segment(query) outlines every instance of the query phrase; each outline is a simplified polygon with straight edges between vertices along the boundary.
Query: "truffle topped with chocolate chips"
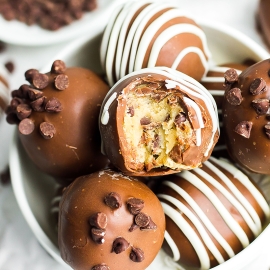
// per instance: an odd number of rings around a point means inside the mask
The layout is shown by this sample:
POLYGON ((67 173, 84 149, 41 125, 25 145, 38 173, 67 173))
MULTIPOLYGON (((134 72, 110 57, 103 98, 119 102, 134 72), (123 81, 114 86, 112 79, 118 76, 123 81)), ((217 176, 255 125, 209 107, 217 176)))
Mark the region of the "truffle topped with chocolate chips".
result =
POLYGON ((108 162, 107 158, 101 154, 100 147, 100 137, 98 127, 98 117, 101 104, 108 90, 108 86, 103 82, 101 78, 91 71, 83 68, 75 67, 66 68, 65 63, 60 60, 56 60, 52 65, 51 71, 46 74, 41 74, 37 69, 30 69, 25 72, 25 78, 31 84, 23 84, 19 89, 12 92, 12 99, 7 110, 7 121, 12 124, 18 124, 18 131, 21 142, 30 158, 38 167, 42 171, 58 179, 72 179, 84 174, 90 173, 103 168, 107 166, 108 162))
MULTIPOLYGON (((231 76, 231 82, 225 78, 226 91, 223 106, 223 118, 224 128, 228 150, 232 158, 242 166, 251 171, 264 174, 270 174, 270 112, 269 108, 270 96, 270 60, 266 59, 244 70, 239 76, 231 76)), ((226 72, 232 74, 232 71, 226 72)))
POLYGON ((61 255, 64 261, 70 265, 73 269, 80 270, 84 269, 95 270, 124 270, 128 269, 139 270, 145 269, 153 261, 160 249, 164 238, 165 226, 165 216, 161 205, 155 194, 144 184, 137 179, 126 176, 121 173, 107 169, 108 170, 99 171, 92 174, 80 177, 71 183, 65 190, 60 202, 60 207, 58 233, 58 239, 61 255))

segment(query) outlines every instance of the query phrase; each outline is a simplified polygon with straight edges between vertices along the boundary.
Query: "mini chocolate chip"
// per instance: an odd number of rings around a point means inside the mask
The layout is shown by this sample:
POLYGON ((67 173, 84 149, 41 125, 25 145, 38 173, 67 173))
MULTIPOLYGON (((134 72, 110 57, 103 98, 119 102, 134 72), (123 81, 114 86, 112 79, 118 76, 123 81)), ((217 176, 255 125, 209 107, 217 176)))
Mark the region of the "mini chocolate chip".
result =
POLYGON ((19 97, 17 98, 22 98, 21 92, 17 89, 12 91, 11 92, 11 96, 12 98, 19 97))
POLYGON ((253 123, 249 121, 243 121, 241 122, 236 126, 234 131, 240 135, 246 138, 249 138, 250 136, 251 131, 253 123))
POLYGON ((132 117, 134 116, 134 111, 135 113, 134 108, 135 107, 131 106, 129 108, 128 106, 127 114, 129 114, 131 118, 132 117))
POLYGON ((181 112, 180 113, 176 115, 174 122, 176 126, 180 126, 181 124, 182 123, 186 121, 186 117, 185 113, 181 112))
POLYGON ((32 112, 32 111, 31 107, 27 104, 19 104, 16 108, 16 112, 18 119, 22 120, 30 116, 32 112))
POLYGON ((32 133, 34 130, 34 123, 31 119, 27 118, 24 119, 19 123, 18 128, 20 133, 24 135, 28 135, 32 133))
POLYGON ((155 230, 157 229, 157 225, 155 224, 151 218, 152 217, 149 217, 150 221, 149 221, 148 225, 147 225, 144 227, 140 227, 140 230, 144 231, 155 230))
POLYGON ((116 253, 117 254, 118 254, 126 250, 129 246, 129 244, 127 240, 122 237, 119 237, 115 239, 112 246, 112 252, 116 253))
POLYGON ((237 81, 238 81, 238 75, 235 69, 231 68, 232 69, 228 69, 224 74, 225 82, 225 84, 231 84, 237 81))
POLYGON ((266 83, 264 79, 260 78, 256 78, 251 84, 250 87, 250 91, 252 95, 257 95, 263 93, 265 90, 266 92, 266 83))
POLYGON ((66 67, 65 63, 61 60, 55 60, 52 65, 51 70, 52 73, 60 74, 65 72, 66 68, 66 67))
POLYGON ((19 104, 23 104, 24 102, 21 98, 15 97, 13 98, 12 99, 10 103, 11 108, 14 110, 16 110, 16 109, 19 104))
POLYGON ((44 100, 45 102, 45 97, 43 97, 45 96, 41 97, 31 102, 30 105, 34 111, 40 112, 45 111, 44 100))
POLYGON ((45 109, 45 111, 50 112, 58 112, 62 111, 62 106, 60 102, 57 98, 54 97, 50 99, 46 102, 45 109))
POLYGON ((56 76, 55 79, 54 83, 56 88, 56 89, 60 90, 64 90, 68 88, 69 84, 69 80, 67 75, 63 74, 60 74, 56 76))
POLYGON ((28 95, 30 99, 31 100, 35 100, 43 96, 43 91, 42 91, 32 88, 29 87, 28 91, 28 95))
POLYGON ((139 248, 132 247, 132 250, 130 254, 130 259, 134 262, 142 262, 144 259, 144 252, 139 248))
POLYGON ((255 110, 258 115, 263 115, 267 114, 269 107, 269 100, 267 99, 256 99, 252 101, 252 106, 255 110))
POLYGON ((114 210, 120 208, 122 206, 122 202, 121 198, 119 194, 115 192, 113 192, 109 193, 109 194, 105 196, 104 201, 106 205, 110 207, 110 208, 114 210))
POLYGON ((37 74, 40 72, 36 69, 30 69, 26 71, 25 74, 25 79, 30 83, 32 83, 33 79, 33 75, 36 74, 37 74))
POLYGON ((8 73, 12 73, 14 70, 14 63, 10 61, 9 61, 5 63, 5 65, 6 69, 10 72, 8 73))
POLYGON ((100 229, 96 228, 92 227, 94 228, 91 228, 91 236, 94 242, 98 244, 103 244, 105 242, 104 237, 106 233, 107 232, 103 229, 100 229))
POLYGON ((6 121, 7 123, 12 125, 15 124, 19 124, 20 121, 17 116, 16 113, 8 113, 6 117, 6 121))
POLYGON ((41 135, 44 137, 42 138, 48 139, 52 139, 56 132, 54 125, 50 123, 46 122, 42 122, 39 127, 41 135))
POLYGON ((41 89, 43 89, 47 87, 49 83, 49 77, 45 74, 38 73, 34 73, 32 77, 32 84, 33 84, 35 88, 43 90, 41 89))
POLYGON ((102 263, 103 264, 96 265, 91 268, 91 270, 110 270, 110 269, 106 264, 102 263))
POLYGON ((130 232, 132 232, 139 228, 140 227, 136 224, 134 223, 130 226, 129 231, 130 232))
POLYGON ((151 119, 147 117, 144 117, 140 119, 140 124, 143 125, 149 125, 151 123, 151 119))
POLYGON ((20 94, 19 93, 20 97, 24 98, 28 98, 29 97, 28 94, 29 88, 30 86, 26 84, 24 84, 20 86, 18 90, 20 94))
POLYGON ((140 227, 144 227, 148 225, 150 221, 150 217, 147 215, 141 212, 140 213, 136 215, 134 220, 136 224, 140 227))
POLYGON ((89 221, 89 223, 90 225, 100 229, 105 229, 107 225, 107 215, 101 212, 98 212, 90 216, 89 221))
POLYGON ((144 205, 144 201, 140 199, 132 197, 127 200, 127 204, 128 210, 129 210, 131 214, 136 215, 143 209, 144 205))
POLYGON ((264 126, 265 131, 266 135, 268 138, 269 140, 270 138, 270 124, 268 124, 264 126))
POLYGON ((230 90, 226 92, 226 98, 227 100, 230 104, 235 106, 240 105, 243 100, 242 93, 241 95, 241 90, 238 88, 234 88, 230 89, 230 90))

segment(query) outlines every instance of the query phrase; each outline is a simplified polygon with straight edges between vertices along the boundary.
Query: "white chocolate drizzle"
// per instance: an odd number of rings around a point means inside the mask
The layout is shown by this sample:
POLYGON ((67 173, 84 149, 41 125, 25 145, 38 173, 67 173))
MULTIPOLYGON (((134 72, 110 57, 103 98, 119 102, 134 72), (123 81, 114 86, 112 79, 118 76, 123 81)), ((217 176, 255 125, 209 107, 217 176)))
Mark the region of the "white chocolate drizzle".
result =
POLYGON ((110 106, 116 98, 117 97, 117 93, 116 92, 112 94, 106 102, 103 108, 103 111, 101 117, 101 122, 103 125, 107 125, 109 120, 109 108, 110 106))

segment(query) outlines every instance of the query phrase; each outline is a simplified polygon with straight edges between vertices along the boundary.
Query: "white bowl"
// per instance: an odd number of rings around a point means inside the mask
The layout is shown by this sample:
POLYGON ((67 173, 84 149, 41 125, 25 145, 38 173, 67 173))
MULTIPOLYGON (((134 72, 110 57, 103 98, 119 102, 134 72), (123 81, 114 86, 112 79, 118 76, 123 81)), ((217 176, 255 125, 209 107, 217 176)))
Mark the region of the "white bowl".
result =
MULTIPOLYGON (((53 180, 36 169, 26 155, 17 137, 16 131, 10 149, 10 164, 12 183, 17 201, 25 218, 33 232, 44 248, 58 261, 70 269, 61 259, 57 245, 57 234, 52 220, 50 216, 50 204, 53 197, 55 184, 53 180)), ((269 58, 269 54, 252 40, 243 34, 227 26, 211 22, 200 21, 199 23, 205 31, 210 49, 213 57, 213 61, 217 64, 232 62, 241 62, 247 58, 251 58, 258 61, 269 58)), ((89 68, 99 73, 102 71, 99 56, 99 49, 101 37, 101 31, 97 34, 91 34, 75 41, 67 47, 43 68, 43 72, 50 70, 52 62, 56 59, 61 59, 65 61, 68 66, 80 66, 89 68)), ((262 249, 270 249, 270 224, 257 239, 241 252, 231 259, 213 269, 218 270, 233 269, 235 270, 246 269, 245 267, 258 257, 262 249)), ((161 251, 155 260, 147 270, 157 270, 176 269, 178 268, 165 266, 164 259, 164 253, 161 251)))

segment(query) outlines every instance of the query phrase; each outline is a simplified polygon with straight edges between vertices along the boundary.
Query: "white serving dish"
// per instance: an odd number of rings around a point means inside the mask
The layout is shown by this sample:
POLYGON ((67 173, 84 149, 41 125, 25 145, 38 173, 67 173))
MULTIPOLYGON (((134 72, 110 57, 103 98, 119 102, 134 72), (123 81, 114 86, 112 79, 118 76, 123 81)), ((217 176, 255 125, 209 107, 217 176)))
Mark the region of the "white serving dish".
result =
MULTIPOLYGON (((37 170, 28 158, 18 140, 15 132, 13 141, 10 148, 10 164, 12 183, 15 195, 22 212, 31 229, 43 247, 60 263, 70 269, 61 259, 59 253, 57 246, 57 234, 50 215, 50 204, 54 194, 55 183, 51 178, 37 170)), ((269 54, 252 40, 243 34, 227 26, 211 22, 201 21, 200 23, 206 34, 210 50, 212 52, 213 60, 216 64, 220 64, 232 62, 241 62, 248 57, 258 61, 269 58, 269 54)), ((65 61, 68 66, 80 66, 89 68, 99 73, 102 71, 99 56, 99 49, 101 37, 101 29, 98 34, 95 32, 75 41, 68 46, 45 66, 42 71, 45 72, 50 70, 52 62, 57 59, 61 59, 65 61)), ((247 266, 259 256, 261 250, 270 249, 270 224, 254 242, 241 252, 231 259, 212 269, 219 270, 226 270, 231 269, 236 270, 247 269, 247 266)), ((148 270, 170 270, 180 269, 173 266, 169 267, 165 265, 164 258, 164 253, 161 251, 154 262, 150 266, 148 270)))

